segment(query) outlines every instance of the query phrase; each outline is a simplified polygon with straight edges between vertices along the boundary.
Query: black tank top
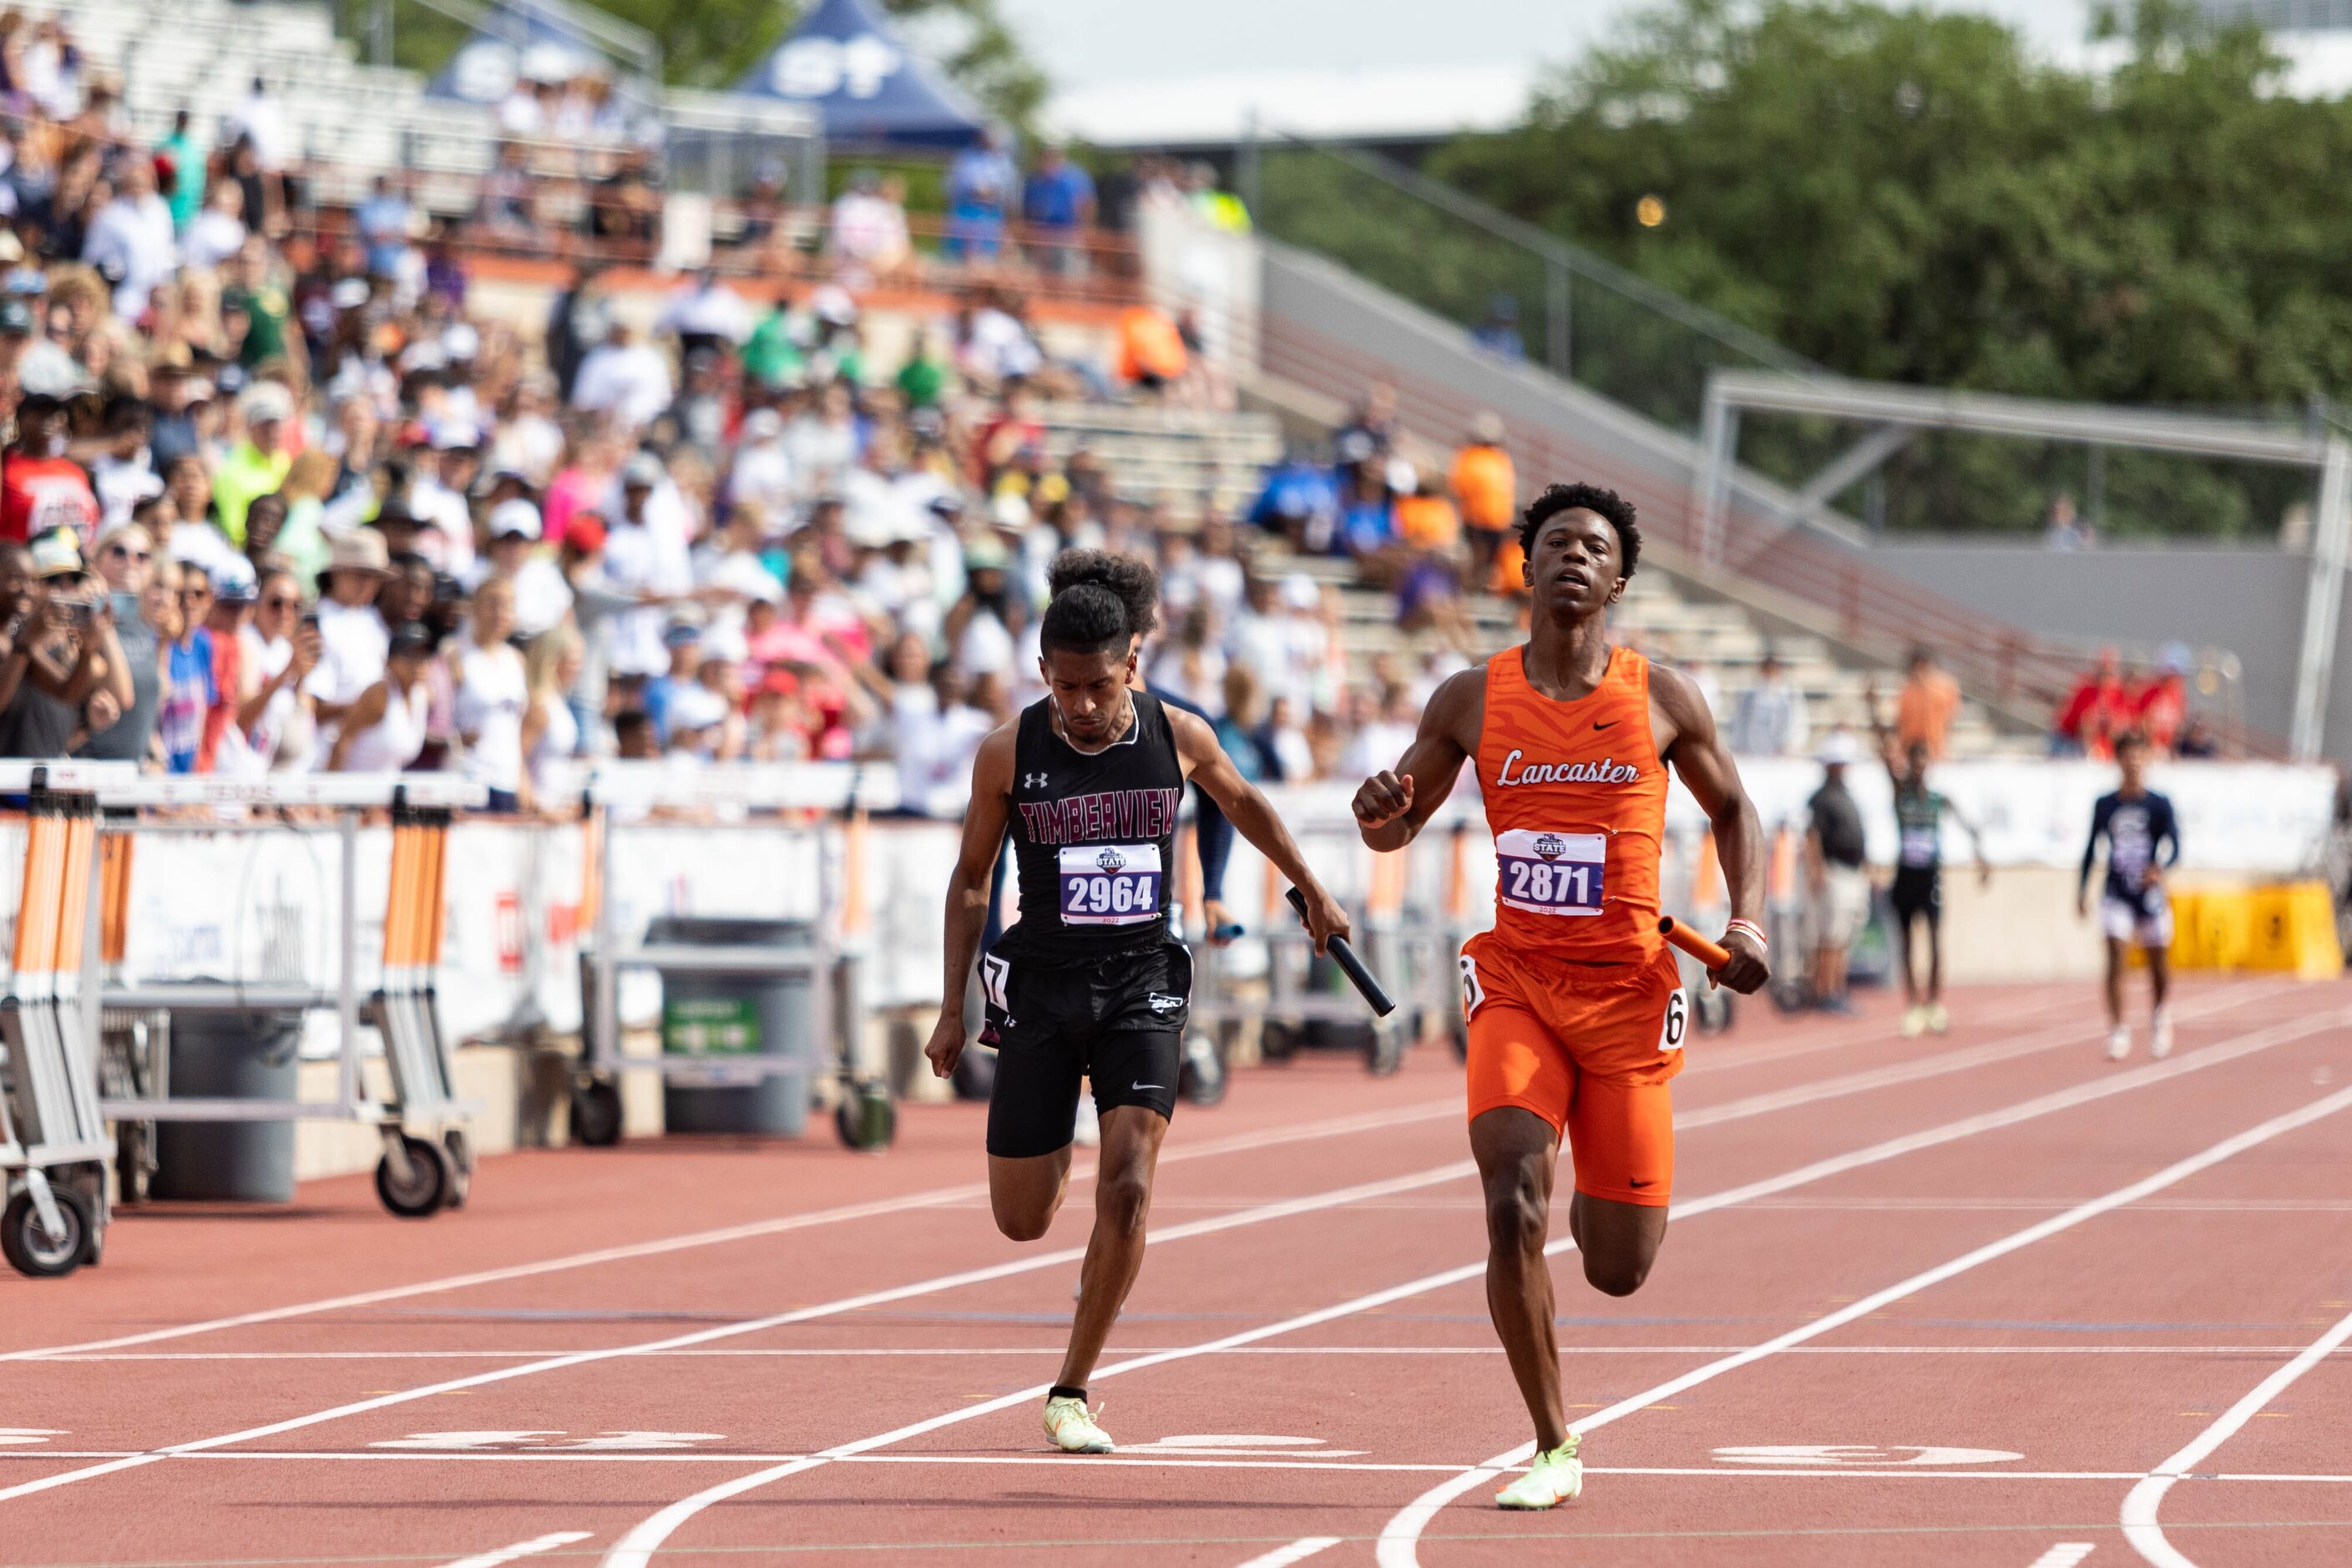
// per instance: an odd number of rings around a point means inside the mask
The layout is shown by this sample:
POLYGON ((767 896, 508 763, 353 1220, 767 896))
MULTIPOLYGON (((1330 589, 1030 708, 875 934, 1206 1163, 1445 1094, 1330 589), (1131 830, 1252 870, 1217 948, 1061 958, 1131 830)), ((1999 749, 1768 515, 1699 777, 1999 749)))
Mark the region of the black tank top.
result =
POLYGON ((1010 824, 1018 876, 1020 920, 997 943, 997 951, 1034 960, 1082 962, 1166 942, 1175 833, 1184 779, 1168 717, 1158 698, 1134 691, 1135 719, 1127 734, 1097 754, 1082 753, 1055 733, 1050 698, 1024 710, 1017 729, 1010 824))

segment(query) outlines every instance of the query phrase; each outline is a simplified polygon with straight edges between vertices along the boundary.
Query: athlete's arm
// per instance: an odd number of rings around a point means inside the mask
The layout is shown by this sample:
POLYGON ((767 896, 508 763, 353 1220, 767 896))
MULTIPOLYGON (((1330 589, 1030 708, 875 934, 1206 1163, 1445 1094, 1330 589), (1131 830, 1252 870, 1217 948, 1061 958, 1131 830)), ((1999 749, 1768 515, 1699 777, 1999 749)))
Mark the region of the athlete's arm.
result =
POLYGON ((2106 833, 2113 809, 2113 797, 2102 797, 2095 805, 2094 816, 2083 855, 2079 870, 2077 901, 2079 917, 2087 918, 2089 882, 2102 837, 2106 833))
POLYGON ((2151 873, 2147 880, 2152 884, 2158 879, 2154 868, 2159 866, 2166 871, 2178 865, 2180 856, 2180 844, 2177 815, 2168 796, 2159 796, 2163 803, 2151 848, 2151 873))
POLYGON ((1393 770, 1383 770, 1360 786, 1351 805, 1363 843, 1378 851, 1391 851, 1410 844, 1449 795, 1465 763, 1476 743, 1483 719, 1486 671, 1483 664, 1451 675, 1432 695, 1413 741, 1393 770))
POLYGON ((1248 839, 1306 897, 1307 927, 1320 952, 1331 936, 1348 937, 1351 929, 1345 911, 1307 866, 1296 842, 1259 790, 1240 774, 1207 722, 1181 710, 1168 707, 1165 710, 1181 760, 1190 780, 1218 804, 1240 835, 1248 839))
MULTIPOLYGON (((1717 732, 1711 713, 1696 688, 1679 673, 1653 665, 1650 682, 1654 736, 1664 731, 1659 749, 1711 821, 1733 919, 1759 923, 1765 912, 1765 866, 1760 823, 1728 750, 1717 732)), ((1754 994, 1770 978, 1762 946, 1744 929, 1733 928, 1722 939, 1731 961, 1714 976, 1718 983, 1740 994, 1754 994)))
POLYGON ((939 1078, 950 1075, 967 1041, 966 990, 985 923, 995 864, 1007 829, 1018 721, 1000 727, 984 739, 975 757, 971 796, 956 865, 946 899, 943 994, 938 1021, 925 1052, 939 1078))
POLYGON ((1990 885, 1992 869, 1985 852, 1982 834, 1975 823, 1947 797, 1944 808, 1968 835, 1970 839, 1980 885, 1990 885))

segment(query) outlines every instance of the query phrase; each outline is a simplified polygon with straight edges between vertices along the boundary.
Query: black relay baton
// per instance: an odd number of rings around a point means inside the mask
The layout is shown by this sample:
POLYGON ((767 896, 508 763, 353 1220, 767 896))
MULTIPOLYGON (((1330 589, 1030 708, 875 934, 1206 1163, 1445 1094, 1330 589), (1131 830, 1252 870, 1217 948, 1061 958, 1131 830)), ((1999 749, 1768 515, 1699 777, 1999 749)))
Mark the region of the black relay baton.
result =
MULTIPOLYGON (((1334 934, 1327 942, 1328 952, 1378 1016, 1384 1017, 1394 1011, 1395 1005, 1380 982, 1357 955, 1346 938, 1334 934)), ((1302 921, 1307 917, 1305 896, 1294 886, 1287 890, 1288 900, 1302 921)))

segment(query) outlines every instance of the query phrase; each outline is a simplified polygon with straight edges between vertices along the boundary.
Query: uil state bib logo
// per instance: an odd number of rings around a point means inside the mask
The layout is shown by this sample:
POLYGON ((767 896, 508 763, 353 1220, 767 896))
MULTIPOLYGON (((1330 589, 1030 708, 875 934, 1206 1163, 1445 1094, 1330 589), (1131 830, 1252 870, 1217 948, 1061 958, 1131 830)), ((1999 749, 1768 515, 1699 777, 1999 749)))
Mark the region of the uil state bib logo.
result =
POLYGON ((1535 839, 1532 847, 1538 857, 1547 861, 1556 861, 1565 853, 1566 847, 1564 840, 1557 835, 1546 834, 1535 839))
POLYGON ((1116 872, 1123 868, 1126 864, 1124 857, 1120 855, 1117 849, 1106 848, 1097 858, 1096 863, 1099 868, 1106 872, 1116 872))

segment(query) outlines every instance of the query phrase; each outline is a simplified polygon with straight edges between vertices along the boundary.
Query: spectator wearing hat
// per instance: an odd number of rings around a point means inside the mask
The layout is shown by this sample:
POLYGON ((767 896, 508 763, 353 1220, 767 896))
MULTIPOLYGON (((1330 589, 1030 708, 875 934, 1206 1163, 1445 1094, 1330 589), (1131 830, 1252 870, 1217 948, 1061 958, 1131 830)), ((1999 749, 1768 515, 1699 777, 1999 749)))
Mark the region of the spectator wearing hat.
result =
POLYGON ((1861 758, 1861 750, 1851 732, 1840 728, 1827 736, 1816 758, 1823 769, 1822 783, 1809 801, 1804 860, 1812 960, 1811 984, 1814 1004, 1825 1012, 1850 1013, 1845 973, 1849 950, 1869 918, 1871 891, 1864 868, 1865 847, 1861 815, 1846 783, 1848 768, 1861 758))
POLYGON ((541 518, 538 509, 527 499, 517 497, 499 501, 490 510, 487 528, 490 542, 487 558, 477 569, 477 584, 495 576, 510 584, 514 599, 514 635, 526 641, 537 638, 563 621, 571 610, 573 594, 560 567, 541 549, 541 518))
POLYGON ((79 742, 115 724, 132 700, 129 668, 114 630, 110 602, 89 583, 75 531, 58 527, 37 535, 27 543, 0 542, 0 612, 5 612, 0 651, 0 757, 62 758, 79 742))
POLYGON ((419 757, 425 742, 430 689, 427 675, 436 644, 433 633, 422 625, 411 623, 388 637, 381 672, 347 706, 325 752, 324 771, 363 773, 401 771, 419 757))
POLYGON ((17 405, 16 435, 0 460, 0 538, 23 542, 64 527, 74 533, 78 550, 96 538, 101 512, 85 469, 63 456, 68 429, 65 406, 58 398, 46 395, 27 395, 17 405))
POLYGON ((388 552, 382 533, 363 529, 332 542, 328 568, 320 576, 317 614, 321 644, 320 659, 304 690, 313 699, 322 731, 338 725, 363 692, 383 679, 390 631, 376 602, 391 574, 388 552))
POLYGON ((1489 411, 1480 413, 1453 458, 1448 480, 1471 541, 1475 580, 1483 581, 1491 572, 1496 555, 1518 522, 1515 466, 1505 446, 1506 429, 1500 416, 1489 411))
POLYGON ((258 584, 252 566, 240 558, 224 564, 210 575, 211 598, 204 628, 212 647, 214 697, 206 711, 196 771, 246 776, 260 771, 247 746, 237 715, 248 686, 247 633, 258 600, 258 584))
POLYGON ((258 382, 247 391, 237 402, 246 433, 215 470, 212 479, 213 514, 226 538, 241 549, 245 543, 247 510, 254 498, 279 490, 293 462, 287 437, 294 414, 293 395, 276 382, 258 382))

